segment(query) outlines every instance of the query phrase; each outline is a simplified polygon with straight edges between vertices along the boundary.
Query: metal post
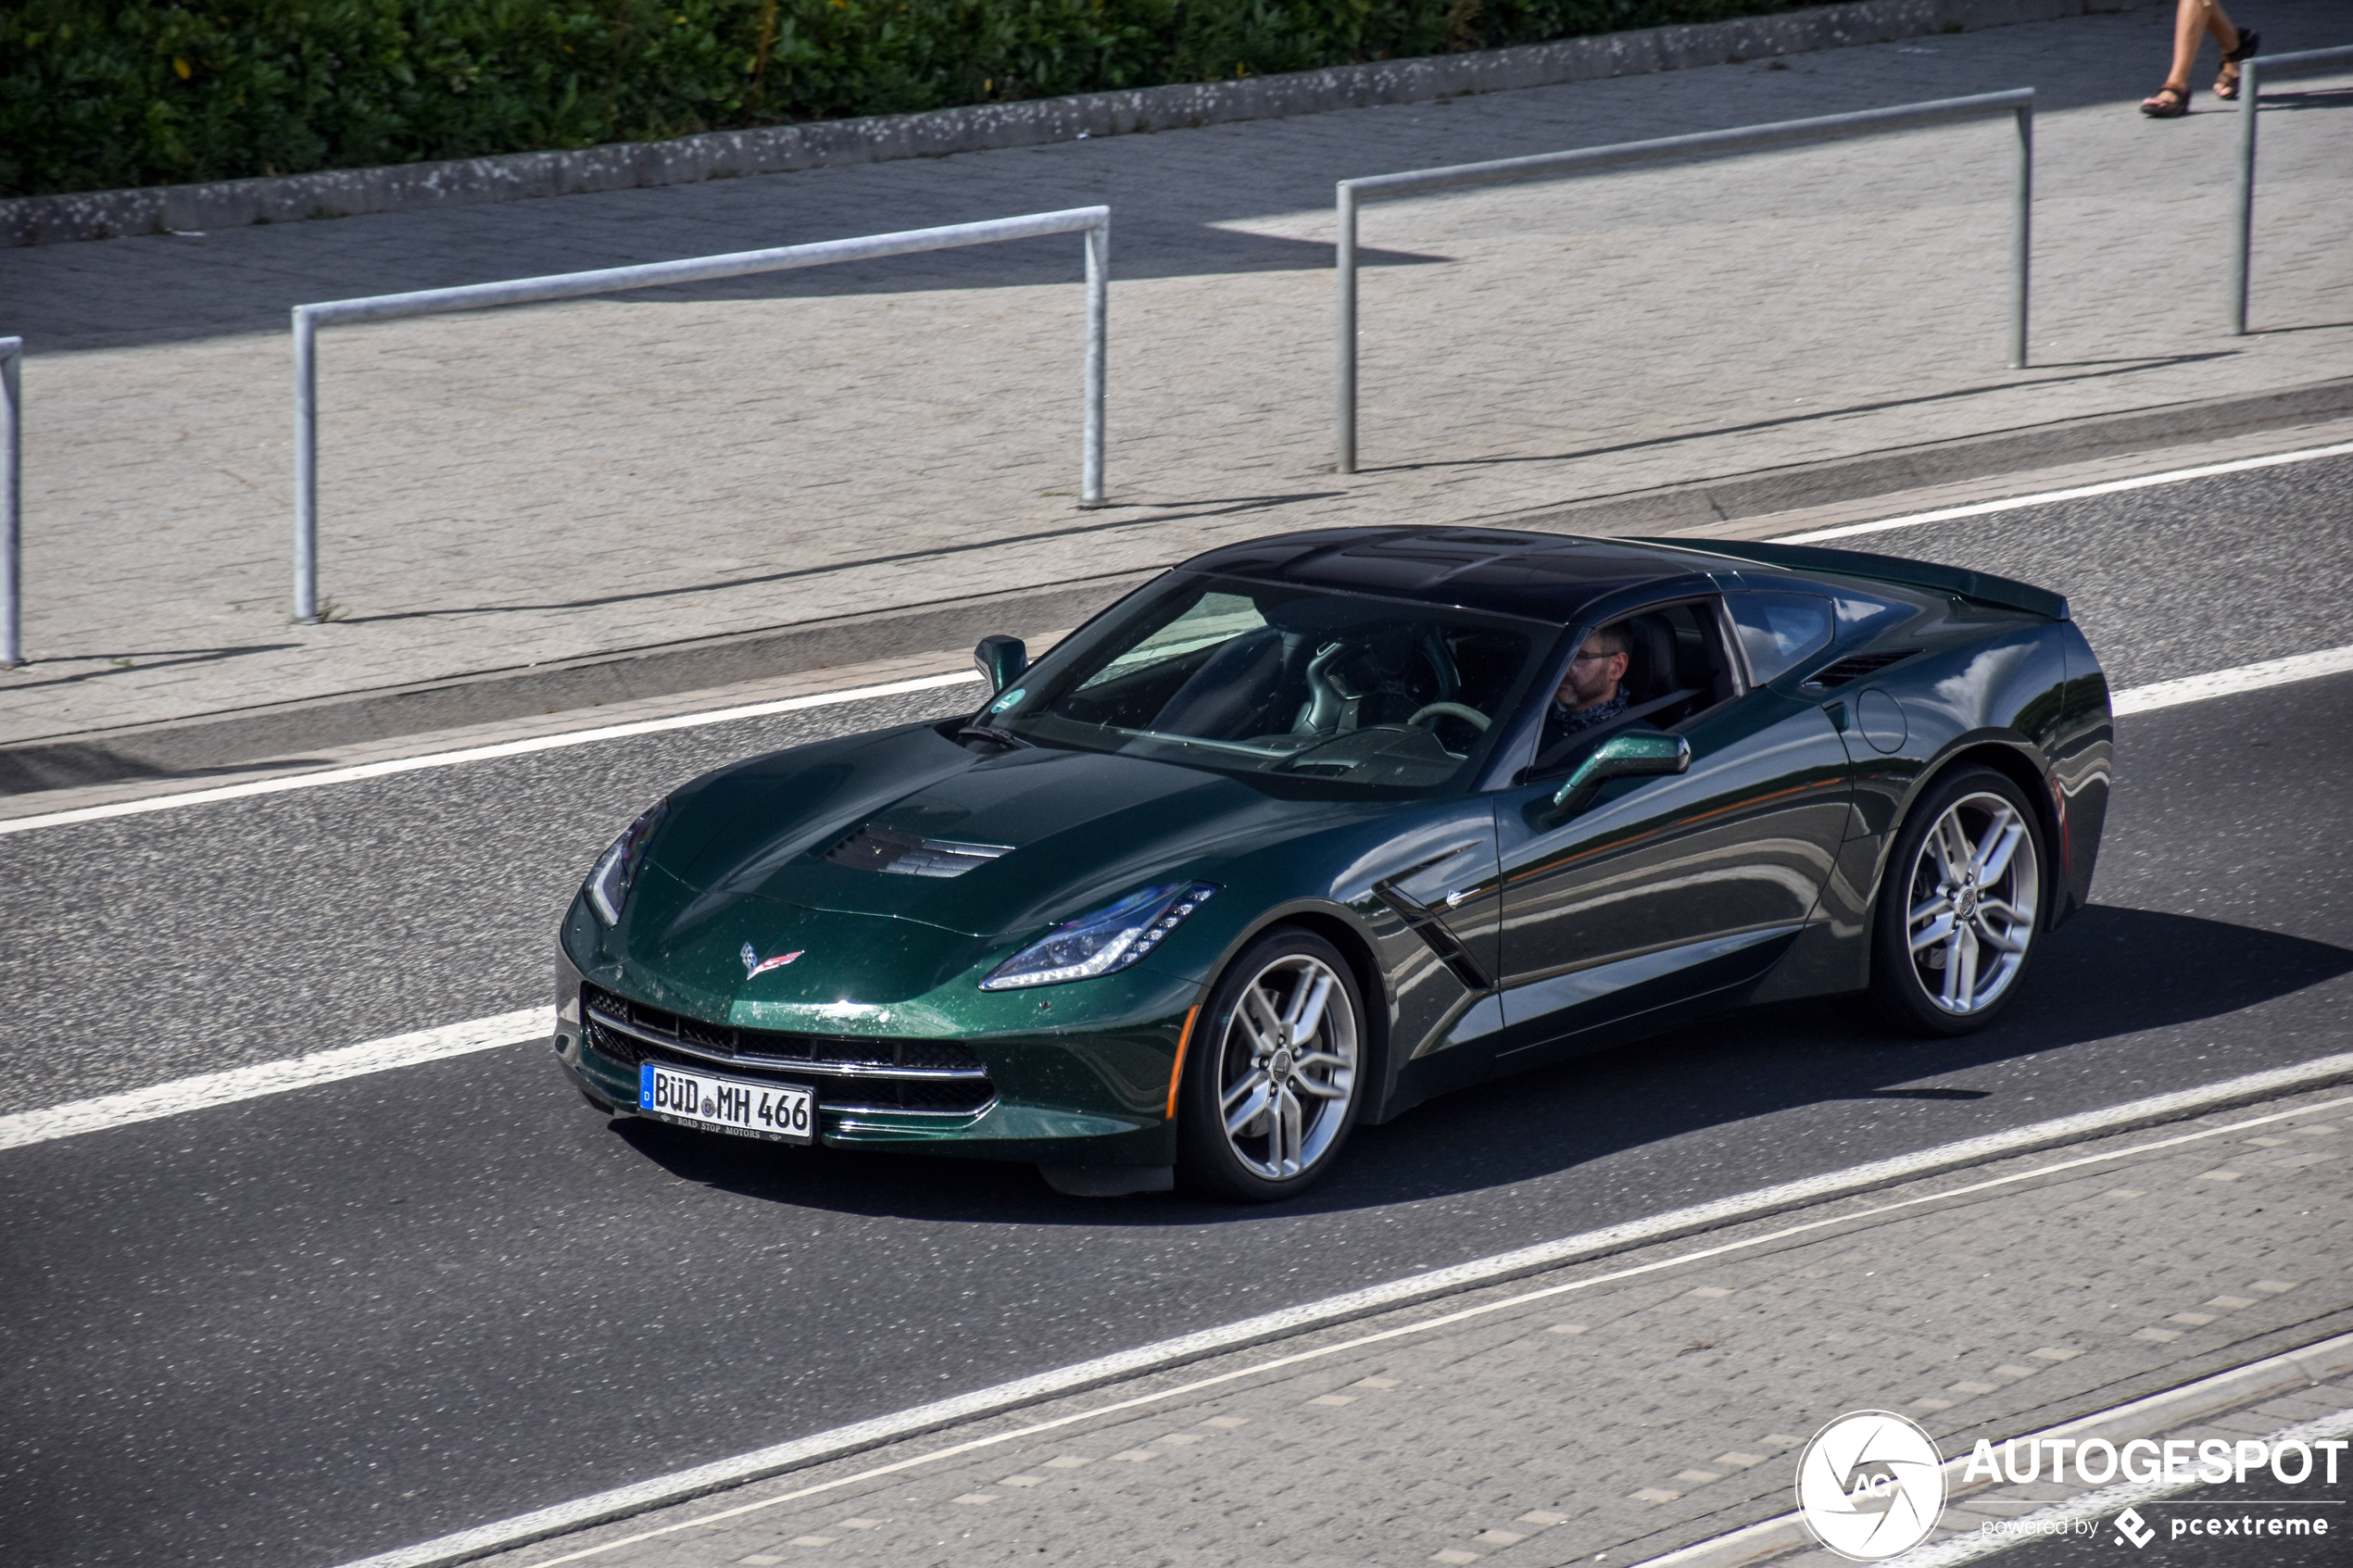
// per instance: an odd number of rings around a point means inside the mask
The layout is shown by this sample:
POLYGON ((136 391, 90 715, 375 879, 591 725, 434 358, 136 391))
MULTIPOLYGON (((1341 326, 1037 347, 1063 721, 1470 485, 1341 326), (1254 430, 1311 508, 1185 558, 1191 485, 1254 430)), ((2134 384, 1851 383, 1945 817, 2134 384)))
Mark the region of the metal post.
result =
POLYGON ((2008 367, 2015 370, 2027 368, 2032 239, 2033 108, 2031 102, 2016 109, 2018 159, 2014 195, 2008 367))
POLYGON ((315 326, 308 307, 296 306, 292 312, 294 345, 296 491, 294 621, 298 624, 315 624, 319 621, 318 596, 315 326))
POLYGON ((2020 369, 2026 365, 2031 247, 2032 89, 2016 90, 1642 141, 1352 179, 1337 184, 1338 304, 1336 471, 1356 471, 1357 332, 1356 222, 1361 203, 1534 180, 1564 178, 1684 159, 1806 144, 2012 114, 2017 123, 2020 153, 2014 202, 2009 364, 2020 369))
POLYGON ((2246 336, 2250 283, 2251 237, 2258 142, 2259 60, 2251 58, 2241 63, 2238 159, 2234 243, 2232 262, 2230 335, 2246 336))
POLYGON ((1357 311, 1357 198, 1352 182, 1344 181, 1337 183, 1337 453, 1336 472, 1346 474, 1356 472, 1357 311))
POLYGON ((1087 335, 1085 352, 1085 407, 1083 414, 1081 508, 1093 508, 1104 506, 1104 411, 1106 360, 1109 219, 1107 211, 1098 223, 1085 230, 1087 335))
POLYGON ((14 669, 24 663, 21 631, 21 400, 20 368, 22 338, 12 336, 0 339, 0 669, 14 669))
POLYGON ((1086 235, 1088 331, 1080 505, 1102 506, 1102 451, 1110 208, 1099 206, 768 249, 303 305, 294 308, 296 412, 296 622, 312 624, 321 618, 318 589, 315 333, 321 325, 385 320, 607 294, 633 289, 757 275, 769 272, 1074 232, 1086 235))

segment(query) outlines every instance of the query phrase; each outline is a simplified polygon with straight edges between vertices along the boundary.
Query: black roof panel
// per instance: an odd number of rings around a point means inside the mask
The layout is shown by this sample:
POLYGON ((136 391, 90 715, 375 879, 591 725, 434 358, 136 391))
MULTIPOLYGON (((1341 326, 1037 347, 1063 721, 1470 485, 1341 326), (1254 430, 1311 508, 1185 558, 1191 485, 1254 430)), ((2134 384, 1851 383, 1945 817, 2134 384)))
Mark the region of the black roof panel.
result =
POLYGON ((1634 590, 1705 591, 1704 559, 1680 550, 1620 540, 1473 528, 1360 528, 1303 533, 1252 541, 1209 551, 1183 564, 1188 571, 1364 592, 1567 624, 1576 623, 1587 607, 1634 590))

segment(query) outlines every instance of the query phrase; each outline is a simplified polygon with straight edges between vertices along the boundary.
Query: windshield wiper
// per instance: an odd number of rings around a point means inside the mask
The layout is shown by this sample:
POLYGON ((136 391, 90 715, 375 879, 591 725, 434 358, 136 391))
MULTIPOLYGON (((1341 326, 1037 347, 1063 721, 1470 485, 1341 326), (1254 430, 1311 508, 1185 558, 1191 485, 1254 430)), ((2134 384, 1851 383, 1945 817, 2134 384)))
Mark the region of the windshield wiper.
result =
POLYGON ((994 725, 975 721, 963 725, 957 733, 959 739, 973 735, 993 741, 1011 747, 1035 747, 1035 743, 1009 730, 994 725))

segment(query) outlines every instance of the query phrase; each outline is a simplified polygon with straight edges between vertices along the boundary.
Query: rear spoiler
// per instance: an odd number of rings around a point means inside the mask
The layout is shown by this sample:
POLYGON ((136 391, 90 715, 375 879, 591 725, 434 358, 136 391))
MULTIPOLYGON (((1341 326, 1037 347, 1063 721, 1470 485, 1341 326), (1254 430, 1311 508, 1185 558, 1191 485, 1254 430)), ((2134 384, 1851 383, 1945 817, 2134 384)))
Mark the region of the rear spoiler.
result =
POLYGON ((1713 554, 1804 572, 1836 574, 1920 588, 2063 621, 2072 619, 2066 596, 2032 585, 1987 573, 1869 553, 1769 542, 1730 541, 1655 536, 1636 538, 1629 542, 1713 554))

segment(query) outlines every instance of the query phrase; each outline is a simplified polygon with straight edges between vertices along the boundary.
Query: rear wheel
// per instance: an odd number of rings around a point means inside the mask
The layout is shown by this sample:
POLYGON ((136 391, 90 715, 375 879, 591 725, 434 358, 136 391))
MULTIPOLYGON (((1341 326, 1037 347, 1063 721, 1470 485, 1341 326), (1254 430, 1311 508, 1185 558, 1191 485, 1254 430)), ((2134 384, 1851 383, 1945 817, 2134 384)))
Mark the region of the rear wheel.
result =
POLYGON ((1277 928, 1246 948, 1221 975, 1200 1016, 1180 1090, 1179 1173, 1194 1189, 1240 1201, 1275 1201, 1305 1190, 1330 1168, 1357 1117, 1366 1072, 1365 1011, 1350 966, 1332 944, 1304 930, 1277 928))
POLYGON ((1873 925, 1872 1001, 1883 1020, 1910 1033, 1953 1036, 1984 1028, 2009 1005, 2019 989, 2041 928, 2045 848, 2041 827, 2031 804, 2012 780, 1989 769, 1972 767, 1934 785, 1901 830, 1882 879, 1873 925))

